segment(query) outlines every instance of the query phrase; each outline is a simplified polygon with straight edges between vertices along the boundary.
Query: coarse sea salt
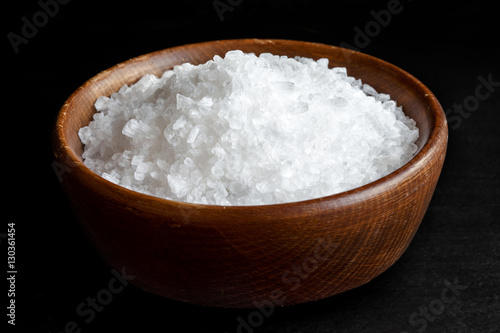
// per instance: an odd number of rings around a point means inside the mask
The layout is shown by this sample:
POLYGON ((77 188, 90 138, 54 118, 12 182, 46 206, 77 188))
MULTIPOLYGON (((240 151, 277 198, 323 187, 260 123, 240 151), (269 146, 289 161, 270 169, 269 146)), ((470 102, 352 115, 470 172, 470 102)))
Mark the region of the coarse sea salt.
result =
POLYGON ((339 193, 370 183, 398 169, 412 158, 417 150, 418 127, 388 95, 378 93, 372 87, 348 75, 345 68, 328 68, 328 59, 292 58, 265 53, 260 55, 234 50, 200 65, 185 63, 165 72, 161 77, 146 75, 133 85, 125 86, 110 96, 99 97, 95 103, 97 111, 89 125, 80 129, 79 136, 84 146, 83 158, 86 166, 107 180, 132 190, 163 198, 193 203, 223 205, 261 205, 300 201, 339 193))

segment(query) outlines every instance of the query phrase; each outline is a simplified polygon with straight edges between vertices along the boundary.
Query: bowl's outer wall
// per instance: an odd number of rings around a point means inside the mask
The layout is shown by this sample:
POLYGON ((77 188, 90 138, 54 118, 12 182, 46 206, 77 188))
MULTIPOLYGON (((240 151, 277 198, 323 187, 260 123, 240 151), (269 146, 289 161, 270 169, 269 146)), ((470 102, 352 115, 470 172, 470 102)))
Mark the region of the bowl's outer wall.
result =
POLYGON ((79 217, 85 231, 106 262, 119 271, 123 268, 135 278, 130 282, 147 291, 170 298, 197 304, 230 307, 253 307, 266 304, 285 305, 321 299, 365 284, 391 266, 408 247, 428 207, 443 165, 447 142, 447 126, 443 111, 437 100, 424 85, 407 73, 383 61, 357 52, 321 44, 279 40, 257 40, 253 39, 210 42, 183 46, 148 54, 118 65, 89 80, 70 97, 61 109, 54 134, 55 159, 65 167, 61 183, 79 217), (280 205, 227 207, 189 204, 160 199, 127 190, 106 181, 89 170, 81 162, 82 145, 77 135, 78 129, 88 124, 95 110, 93 104, 100 95, 109 95, 125 84, 131 84, 147 73, 159 75, 176 65, 186 62, 201 64, 232 49, 258 53, 266 52, 282 55, 330 59, 330 66, 346 66, 349 75, 359 78, 381 92, 389 93, 417 123, 420 133, 418 155, 405 166, 388 176, 360 188, 325 198, 280 205))

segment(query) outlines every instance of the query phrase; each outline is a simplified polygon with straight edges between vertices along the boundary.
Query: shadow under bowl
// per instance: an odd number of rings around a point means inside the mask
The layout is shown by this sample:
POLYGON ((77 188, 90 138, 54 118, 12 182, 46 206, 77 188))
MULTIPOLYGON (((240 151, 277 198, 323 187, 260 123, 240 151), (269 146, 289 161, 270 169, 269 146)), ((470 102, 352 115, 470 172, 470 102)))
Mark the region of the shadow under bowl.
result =
POLYGON ((123 269, 135 278, 129 282, 146 291, 172 299, 202 305, 222 307, 254 307, 260 304, 291 305, 325 298, 365 284, 389 268, 405 251, 419 227, 431 199, 444 162, 448 135, 445 115, 435 96, 418 80, 403 70, 380 59, 347 49, 316 43, 286 40, 240 39, 208 42, 179 46, 144 55, 119 64, 91 78, 72 94, 62 107, 56 121, 53 139, 54 157, 61 167, 61 183, 88 237, 107 263, 119 272, 123 269), (114 184, 95 174, 82 163, 83 147, 77 131, 90 122, 95 111, 94 103, 99 96, 108 96, 125 84, 130 85, 147 73, 158 75, 185 62, 197 65, 236 49, 257 54, 265 52, 292 57, 329 58, 330 67, 346 67, 349 75, 360 79, 382 93, 387 93, 402 106, 405 113, 415 120, 420 131, 417 154, 410 162, 389 175, 369 184, 346 192, 311 200, 281 204, 254 206, 224 206, 192 204, 167 200, 135 192, 114 184))

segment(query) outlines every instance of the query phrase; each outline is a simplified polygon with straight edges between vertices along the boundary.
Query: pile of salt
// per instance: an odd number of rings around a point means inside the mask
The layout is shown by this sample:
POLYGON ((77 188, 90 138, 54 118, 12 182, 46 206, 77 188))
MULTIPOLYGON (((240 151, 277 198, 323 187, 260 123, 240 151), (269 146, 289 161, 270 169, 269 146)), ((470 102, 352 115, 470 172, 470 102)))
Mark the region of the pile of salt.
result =
POLYGON ((326 196, 359 187, 385 176, 408 162, 417 150, 415 143, 419 133, 414 123, 388 95, 377 93, 373 88, 348 75, 345 68, 328 68, 328 59, 291 58, 264 53, 258 56, 236 50, 197 66, 186 63, 165 72, 160 78, 147 74, 132 86, 125 86, 109 97, 99 97, 94 105, 98 111, 89 125, 80 129, 79 135, 84 147, 83 159, 86 166, 106 179, 129 189, 172 200, 214 205, 255 205, 291 202, 326 196))

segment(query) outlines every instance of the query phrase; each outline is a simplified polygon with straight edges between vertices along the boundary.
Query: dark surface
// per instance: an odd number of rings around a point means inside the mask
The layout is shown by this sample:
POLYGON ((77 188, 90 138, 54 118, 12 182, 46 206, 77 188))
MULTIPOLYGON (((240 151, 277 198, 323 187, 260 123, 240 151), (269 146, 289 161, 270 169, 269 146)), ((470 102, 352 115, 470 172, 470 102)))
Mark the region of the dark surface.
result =
MULTIPOLYGON (((326 7, 326 1, 231 1, 240 4, 225 12, 221 21, 211 1, 154 2, 150 1, 72 1, 63 5, 15 52, 7 37, 9 32, 21 34, 24 16, 30 21, 42 9, 36 1, 4 1, 4 39, 8 90, 3 97, 9 101, 4 107, 3 138, 8 153, 2 159, 3 176, 7 178, 7 200, 3 199, 2 252, 7 253, 5 235, 8 223, 16 223, 16 332, 62 332, 74 322, 82 332, 403 332, 500 332, 500 310, 499 140, 500 108, 500 83, 485 88, 482 79, 500 82, 498 27, 494 2, 478 1, 450 5, 443 2, 401 1, 400 12, 391 16, 390 22, 376 31, 372 12, 387 8, 389 1, 338 1, 335 7, 326 7), (337 45, 345 43, 403 68, 426 84, 449 112, 449 148, 443 171, 430 207, 410 247, 394 266, 365 286, 322 301, 274 310, 266 316, 255 310, 241 310, 206 308, 171 301, 147 294, 129 285, 110 299, 91 316, 89 301, 97 296, 104 296, 115 276, 100 260, 84 238, 62 192, 54 169, 49 138, 58 109, 77 87, 100 71, 135 56, 176 45, 209 40, 249 37, 298 39, 337 45), (371 40, 358 38, 355 28, 373 27, 371 40), (457 105, 471 103, 459 114, 457 105), (242 321, 256 326, 240 326, 242 321)), ((2 325, 6 323, 7 286, 4 282, 2 325)), ((3 253, 2 273, 7 271, 6 257, 3 253)))

